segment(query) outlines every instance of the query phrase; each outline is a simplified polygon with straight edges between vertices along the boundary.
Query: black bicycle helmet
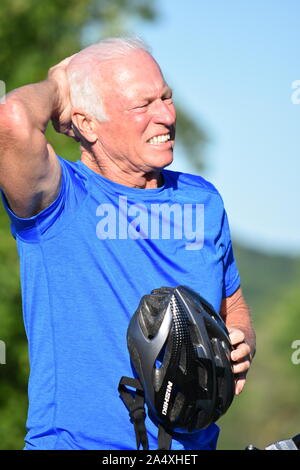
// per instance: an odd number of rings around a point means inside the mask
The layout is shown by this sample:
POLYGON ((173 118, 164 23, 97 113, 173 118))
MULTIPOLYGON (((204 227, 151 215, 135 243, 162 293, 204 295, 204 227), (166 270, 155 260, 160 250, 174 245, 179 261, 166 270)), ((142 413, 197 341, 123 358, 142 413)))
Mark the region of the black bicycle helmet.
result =
MULTIPOLYGON (((130 410, 130 415, 135 427, 136 434, 142 430, 143 438, 137 438, 138 448, 141 441, 147 449, 147 440, 141 423, 145 416, 141 411, 140 397, 143 390, 150 418, 159 426, 160 434, 172 436, 173 432, 193 432, 204 428, 217 420, 226 412, 234 397, 235 384, 230 357, 232 348, 226 327, 219 314, 199 295, 187 287, 179 286, 175 288, 163 287, 153 290, 150 295, 144 295, 130 322, 127 333, 127 342, 131 360, 138 378, 138 402, 133 402, 129 394, 125 397, 125 377, 121 380, 119 390, 124 402, 130 410)), ((165 439, 158 444, 164 448, 170 446, 172 437, 168 440, 165 439)))

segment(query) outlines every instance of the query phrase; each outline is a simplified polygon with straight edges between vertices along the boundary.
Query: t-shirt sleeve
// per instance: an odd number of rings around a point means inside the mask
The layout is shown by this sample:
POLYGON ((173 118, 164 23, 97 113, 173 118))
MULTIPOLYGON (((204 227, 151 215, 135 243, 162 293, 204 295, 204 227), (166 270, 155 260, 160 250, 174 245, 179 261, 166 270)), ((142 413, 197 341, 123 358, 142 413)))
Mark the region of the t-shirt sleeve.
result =
POLYGON ((1 191, 1 194, 4 207, 10 219, 11 225, 11 232, 14 238, 20 238, 24 241, 29 242, 37 242, 48 237, 54 236, 61 231, 68 220, 75 213, 79 205, 83 200, 86 193, 84 182, 79 179, 69 162, 58 156, 61 167, 61 175, 60 188, 56 199, 45 209, 32 217, 26 218, 18 217, 11 209, 3 191, 1 191))
POLYGON ((231 295, 237 290, 240 285, 240 278, 236 262, 234 256, 229 225, 226 211, 224 210, 223 216, 222 235, 223 259, 223 273, 224 271, 223 280, 223 298, 227 297, 231 295))

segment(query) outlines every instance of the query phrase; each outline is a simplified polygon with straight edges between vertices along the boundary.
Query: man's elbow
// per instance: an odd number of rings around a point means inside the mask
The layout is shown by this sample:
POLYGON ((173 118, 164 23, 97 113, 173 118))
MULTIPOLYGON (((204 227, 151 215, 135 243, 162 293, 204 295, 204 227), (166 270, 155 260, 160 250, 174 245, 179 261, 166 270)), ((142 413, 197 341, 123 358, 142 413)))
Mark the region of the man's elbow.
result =
POLYGON ((22 102, 12 95, 12 97, 6 99, 5 103, 0 105, 0 144, 1 150, 3 145, 8 144, 13 145, 14 141, 28 141, 30 137, 32 131, 28 117, 26 109, 22 102))

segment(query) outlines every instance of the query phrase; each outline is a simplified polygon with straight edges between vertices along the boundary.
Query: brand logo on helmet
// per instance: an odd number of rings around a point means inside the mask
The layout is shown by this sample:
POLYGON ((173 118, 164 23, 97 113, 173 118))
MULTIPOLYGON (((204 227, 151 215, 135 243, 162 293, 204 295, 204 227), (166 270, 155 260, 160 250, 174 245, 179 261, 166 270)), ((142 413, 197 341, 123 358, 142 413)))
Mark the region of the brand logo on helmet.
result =
POLYGON ((168 383, 164 399, 163 407, 162 409, 162 413, 163 415, 167 415, 167 414, 169 403, 170 398, 172 390, 173 384, 171 381, 168 381, 168 383))

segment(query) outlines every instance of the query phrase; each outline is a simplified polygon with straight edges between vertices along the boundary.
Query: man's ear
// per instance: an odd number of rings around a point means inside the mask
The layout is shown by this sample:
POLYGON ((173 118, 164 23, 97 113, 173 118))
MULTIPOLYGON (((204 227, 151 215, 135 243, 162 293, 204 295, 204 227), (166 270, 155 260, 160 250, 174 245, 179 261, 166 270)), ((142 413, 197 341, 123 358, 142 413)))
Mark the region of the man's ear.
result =
POLYGON ((98 139, 98 136, 96 132, 96 119, 92 116, 87 114, 83 111, 79 109, 74 109, 72 113, 72 127, 75 134, 81 141, 85 141, 91 145, 95 143, 98 139))

